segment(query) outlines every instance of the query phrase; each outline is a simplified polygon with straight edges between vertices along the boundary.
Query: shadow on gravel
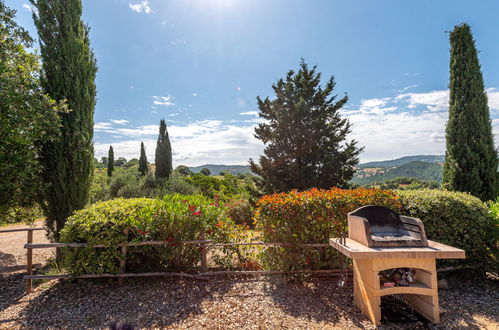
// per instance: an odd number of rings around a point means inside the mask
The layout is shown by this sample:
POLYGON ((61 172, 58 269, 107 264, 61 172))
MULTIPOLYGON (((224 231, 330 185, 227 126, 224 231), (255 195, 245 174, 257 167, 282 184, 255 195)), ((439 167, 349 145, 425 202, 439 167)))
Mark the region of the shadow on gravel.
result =
MULTIPOLYGON (((13 305, 17 304, 24 295, 25 291, 24 281, 22 280, 23 274, 19 273, 10 273, 5 274, 0 274, 0 312, 8 308, 13 305)), ((6 320, 0 319, 0 327, 6 320)))
POLYGON ((338 287, 338 278, 318 277, 314 277, 303 283, 288 282, 285 278, 275 277, 270 280, 271 285, 267 288, 268 293, 279 307, 288 314, 297 317, 301 317, 313 320, 319 322, 325 322, 333 324, 339 323, 340 317, 349 320, 357 327, 363 328, 361 321, 366 321, 367 319, 361 312, 356 309, 352 302, 353 290, 351 280, 342 288, 338 287))
POLYGON ((94 281, 88 280, 77 282, 64 281, 58 282, 31 299, 26 308, 20 313, 20 317, 24 322, 26 328, 46 329, 51 328, 73 328, 79 324, 81 328, 107 328, 111 323, 120 322, 130 323, 142 328, 159 327, 165 327, 182 320, 190 316, 202 313, 201 304, 205 299, 212 299, 213 295, 223 295, 227 290, 228 286, 214 285, 207 281, 172 278, 152 278, 150 279, 129 279, 124 286, 118 286, 116 281, 94 281))
MULTIPOLYGON (((367 319, 353 303, 353 285, 351 281, 341 290, 337 285, 337 278, 314 278, 305 283, 294 283, 277 277, 270 280, 267 289, 274 302, 279 305, 282 310, 291 315, 334 324, 339 322, 340 317, 350 321, 357 327, 363 328, 367 319)), ((440 305, 445 311, 441 316, 441 324, 434 324, 418 322, 410 323, 387 323, 382 325, 377 328, 379 329, 483 329, 482 324, 476 319, 482 317, 494 320, 499 325, 499 281, 463 281, 459 279, 453 279, 449 290, 440 290, 440 305)))
POLYGON ((440 307, 445 311, 441 316, 441 323, 452 329, 464 328, 467 329, 483 329, 483 326, 476 320, 479 318, 487 318, 493 320, 497 327, 499 327, 499 280, 484 280, 479 278, 471 279, 463 279, 457 275, 449 278, 450 289, 446 290, 439 290, 440 307))

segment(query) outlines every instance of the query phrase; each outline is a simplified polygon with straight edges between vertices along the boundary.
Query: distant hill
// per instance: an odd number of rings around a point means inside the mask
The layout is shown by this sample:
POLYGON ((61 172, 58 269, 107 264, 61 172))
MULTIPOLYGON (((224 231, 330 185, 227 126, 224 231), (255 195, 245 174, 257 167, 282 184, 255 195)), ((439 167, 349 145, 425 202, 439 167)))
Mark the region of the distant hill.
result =
POLYGON ((373 170, 369 173, 366 168, 360 170, 350 182, 361 185, 367 185, 375 183, 381 183, 390 180, 402 177, 410 177, 428 181, 436 181, 440 183, 442 180, 442 167, 441 163, 420 161, 411 161, 398 166, 394 166, 389 168, 373 170))
POLYGON ((201 169, 206 168, 210 170, 212 176, 213 175, 219 175, 219 173, 224 172, 229 172, 236 175, 241 173, 243 174, 247 173, 251 173, 249 166, 245 165, 223 165, 209 164, 205 164, 207 165, 203 165, 195 167, 189 167, 190 170, 196 173, 201 171, 201 169))
POLYGON ((413 156, 408 156, 391 160, 377 161, 370 162, 359 164, 358 168, 372 168, 391 167, 403 165, 413 161, 419 161, 431 163, 444 163, 445 155, 415 155, 413 156))

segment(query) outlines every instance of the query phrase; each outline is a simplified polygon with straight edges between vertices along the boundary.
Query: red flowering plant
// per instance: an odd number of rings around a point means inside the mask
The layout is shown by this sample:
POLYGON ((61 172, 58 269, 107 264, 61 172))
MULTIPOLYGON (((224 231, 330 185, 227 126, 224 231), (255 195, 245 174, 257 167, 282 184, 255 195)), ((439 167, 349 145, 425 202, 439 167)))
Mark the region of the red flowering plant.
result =
MULTIPOLYGON (((133 199, 119 199, 98 203, 79 211, 70 218, 62 235, 63 242, 85 242, 93 244, 107 244, 115 247, 126 240, 130 242, 161 241, 167 244, 156 245, 130 246, 127 251, 127 271, 133 272, 172 269, 188 270, 197 266, 200 260, 199 245, 182 244, 182 241, 199 240, 203 232, 207 238, 216 242, 229 242, 238 228, 226 215, 225 208, 215 203, 212 199, 199 195, 184 196, 173 194, 160 199, 137 198, 133 199), (124 233, 128 228, 128 238, 124 233)), ((119 272, 120 249, 85 249, 68 249, 67 266, 73 274, 119 272)), ((214 259, 215 265, 224 266, 230 256, 214 259)))
MULTIPOLYGON (((347 232, 347 213, 352 211, 361 206, 371 204, 384 206, 399 211, 401 206, 398 197, 393 193, 387 190, 365 189, 346 190, 334 188, 329 190, 313 189, 301 192, 295 191, 284 193, 263 196, 259 201, 255 213, 256 228, 262 232, 262 240, 268 242, 305 243, 328 243, 329 238, 336 237, 347 232)), ((333 249, 328 247, 320 248, 296 247, 270 247, 265 249, 261 255, 261 263, 265 268, 275 270, 312 269, 333 269, 338 267, 338 253, 333 249)))

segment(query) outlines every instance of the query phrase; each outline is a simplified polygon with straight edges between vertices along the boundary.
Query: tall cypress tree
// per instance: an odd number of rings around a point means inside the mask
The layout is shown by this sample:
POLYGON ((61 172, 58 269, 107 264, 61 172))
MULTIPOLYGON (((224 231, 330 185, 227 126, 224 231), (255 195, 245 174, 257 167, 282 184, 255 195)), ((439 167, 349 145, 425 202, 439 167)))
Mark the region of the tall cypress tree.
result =
POLYGON ((455 27, 450 34, 450 79, 449 118, 446 129, 446 143, 447 147, 444 168, 444 184, 448 189, 453 190, 468 192, 484 200, 495 199, 498 193, 497 160, 497 152, 494 145, 488 102, 476 49, 470 27, 466 24, 462 24, 455 27))
POLYGON ((141 142, 141 146, 139 162, 139 167, 138 169, 142 176, 146 174, 148 171, 147 159, 143 142, 141 142))
POLYGON ((76 210, 83 208, 87 201, 93 169, 93 117, 96 100, 95 78, 97 69, 95 58, 89 44, 89 29, 82 20, 82 0, 31 0, 36 9, 33 14, 34 23, 38 31, 42 61, 41 83, 43 88, 53 100, 66 100, 71 111, 61 115, 61 135, 44 147, 41 159, 44 164, 43 180, 47 184, 43 207, 47 217, 46 224, 52 238, 57 241, 67 218, 76 210))
POLYGON ((155 166, 156 168, 155 173, 156 177, 163 178, 168 178, 172 170, 172 153, 171 146, 167 130, 166 123, 163 118, 160 122, 159 134, 157 142, 157 146, 155 154, 155 166))
POLYGON ((114 151, 111 145, 108 152, 107 167, 107 173, 109 177, 111 177, 114 170, 114 151))

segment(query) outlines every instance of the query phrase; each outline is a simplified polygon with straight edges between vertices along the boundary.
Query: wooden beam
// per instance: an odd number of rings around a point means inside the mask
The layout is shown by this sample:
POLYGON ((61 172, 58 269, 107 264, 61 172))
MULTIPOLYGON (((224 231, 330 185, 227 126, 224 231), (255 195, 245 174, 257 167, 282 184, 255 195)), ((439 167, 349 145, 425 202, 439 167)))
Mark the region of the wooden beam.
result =
MULTIPOLYGON (((340 270, 297 270, 293 271, 210 271, 198 274, 198 276, 205 276, 228 275, 276 275, 297 274, 301 273, 322 274, 337 274, 341 275, 342 274, 340 270)), ((350 276, 352 275, 351 271, 347 271, 349 272, 345 272, 345 275, 350 276)))
MULTIPOLYGON (((126 272, 126 263, 127 247, 129 231, 129 228, 126 228, 123 233, 124 233, 125 238, 124 242, 126 242, 121 246, 121 250, 120 269, 120 273, 123 274, 126 272)), ((121 277, 119 279, 119 285, 123 285, 124 283, 124 279, 125 278, 121 277)))
MULTIPOLYGON (((32 275, 33 273, 33 251, 30 247, 27 250, 27 275, 32 275)), ((26 283, 26 294, 30 294, 32 290, 32 280, 27 278, 26 283)), ((28 230, 27 235, 27 244, 29 244, 33 242, 33 230, 28 230)))
MULTIPOLYGON (((201 243, 201 260, 200 269, 201 273, 207 272, 208 268, 207 263, 207 252, 206 243, 202 242, 204 243, 201 243)), ((203 241, 205 241, 205 232, 201 233, 200 238, 203 241)))
MULTIPOLYGON (((111 246, 103 244, 97 244, 93 245, 88 243, 47 243, 45 244, 25 244, 24 248, 38 249, 49 248, 73 247, 76 248, 82 247, 103 248, 107 248, 111 246)), ((125 245, 130 246, 139 246, 160 245, 183 244, 190 245, 194 245, 204 243, 202 242, 209 243, 213 241, 209 240, 203 241, 201 240, 193 240, 189 241, 154 241, 134 242, 130 242, 125 245)))
POLYGON ((20 232, 25 231, 35 231, 44 230, 44 228, 34 227, 35 228, 30 228, 14 229, 4 230, 0 230, 0 233, 20 232))
POLYGON ((168 272, 152 272, 148 273, 135 273, 113 274, 95 274, 73 275, 68 274, 52 275, 27 275, 22 278, 27 279, 46 279, 50 280, 57 279, 81 279, 104 278, 114 278, 137 277, 145 277, 168 276, 175 276, 190 278, 194 279, 207 280, 207 278, 200 277, 199 275, 193 275, 184 273, 168 272))

